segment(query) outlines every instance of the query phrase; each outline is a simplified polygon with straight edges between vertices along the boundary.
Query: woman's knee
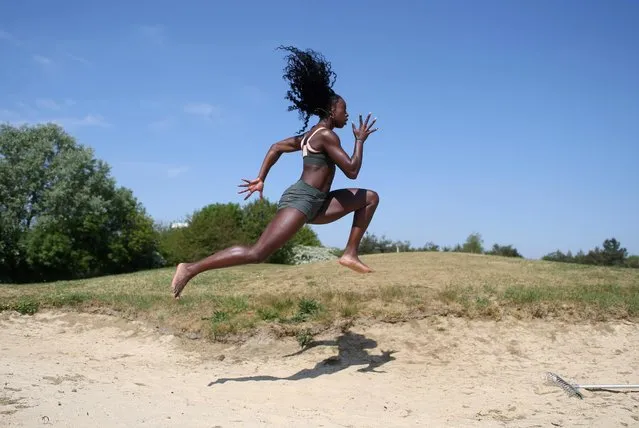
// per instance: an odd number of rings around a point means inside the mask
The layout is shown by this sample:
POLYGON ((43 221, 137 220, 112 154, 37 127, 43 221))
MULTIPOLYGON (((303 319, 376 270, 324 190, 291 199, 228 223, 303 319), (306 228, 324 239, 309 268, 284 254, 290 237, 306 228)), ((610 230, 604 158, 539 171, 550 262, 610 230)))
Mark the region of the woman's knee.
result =
POLYGON ((372 190, 367 190, 366 197, 367 206, 368 205, 372 205, 377 206, 379 203, 379 199, 380 201, 379 195, 376 191, 372 190))
POLYGON ((255 245, 250 247, 247 253, 247 258, 249 263, 262 263, 266 261, 270 255, 270 253, 264 249, 255 245))

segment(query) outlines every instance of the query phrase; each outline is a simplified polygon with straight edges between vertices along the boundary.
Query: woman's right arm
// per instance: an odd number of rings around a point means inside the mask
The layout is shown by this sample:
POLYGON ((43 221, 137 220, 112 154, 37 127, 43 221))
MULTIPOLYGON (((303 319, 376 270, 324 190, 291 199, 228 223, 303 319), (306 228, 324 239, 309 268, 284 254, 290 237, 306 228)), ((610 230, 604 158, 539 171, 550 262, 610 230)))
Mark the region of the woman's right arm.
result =
POLYGON ((256 190, 260 193, 260 198, 263 198, 263 193, 264 182, 271 168, 279 159, 282 153, 287 153, 301 150, 300 144, 303 137, 304 136, 298 135, 284 139, 276 143, 272 144, 264 158, 258 174, 258 177, 252 180, 242 179, 245 182, 237 187, 245 187, 245 189, 238 192, 239 194, 249 192, 244 199, 248 199, 256 190))
POLYGON ((288 153, 301 150, 300 144, 303 137, 303 135, 296 135, 298 136, 289 137, 271 145, 264 159, 257 177, 264 181, 265 181, 267 175, 271 168, 279 159, 283 153, 288 153))

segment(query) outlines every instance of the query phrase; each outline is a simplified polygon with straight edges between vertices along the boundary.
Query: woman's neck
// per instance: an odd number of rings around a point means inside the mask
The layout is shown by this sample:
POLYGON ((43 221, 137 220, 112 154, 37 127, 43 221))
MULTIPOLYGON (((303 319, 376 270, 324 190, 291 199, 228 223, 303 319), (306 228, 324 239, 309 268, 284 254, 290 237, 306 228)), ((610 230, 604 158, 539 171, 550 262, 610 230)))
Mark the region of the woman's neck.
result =
POLYGON ((331 119, 329 118, 323 118, 325 119, 321 119, 317 124, 318 127, 322 127, 327 128, 332 130, 334 127, 334 125, 331 119))

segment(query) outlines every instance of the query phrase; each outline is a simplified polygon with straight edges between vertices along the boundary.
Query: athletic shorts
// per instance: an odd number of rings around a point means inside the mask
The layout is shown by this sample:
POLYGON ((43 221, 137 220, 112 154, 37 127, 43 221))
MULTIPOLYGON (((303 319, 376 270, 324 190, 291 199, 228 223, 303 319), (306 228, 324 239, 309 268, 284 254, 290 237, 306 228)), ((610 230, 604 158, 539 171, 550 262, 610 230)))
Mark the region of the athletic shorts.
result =
POLYGON ((278 205, 278 210, 283 208, 290 207, 295 208, 305 214, 308 222, 312 221, 317 215, 323 206, 327 198, 328 194, 319 190, 315 187, 311 186, 300 179, 285 190, 280 199, 278 205))

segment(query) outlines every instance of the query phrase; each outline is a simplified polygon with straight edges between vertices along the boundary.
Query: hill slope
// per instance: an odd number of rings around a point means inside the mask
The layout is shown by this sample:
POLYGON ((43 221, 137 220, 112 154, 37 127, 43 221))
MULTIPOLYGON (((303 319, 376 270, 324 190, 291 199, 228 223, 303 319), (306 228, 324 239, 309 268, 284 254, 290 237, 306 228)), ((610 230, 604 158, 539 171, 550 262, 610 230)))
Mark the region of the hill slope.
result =
POLYGON ((174 269, 164 269, 75 281, 47 284, 7 285, 0 287, 0 307, 31 314, 44 308, 71 308, 81 311, 115 313, 131 318, 147 319, 175 332, 181 331, 196 337, 227 338, 239 333, 255 332, 265 327, 281 335, 298 334, 298 340, 334 325, 362 318, 386 321, 397 321, 433 315, 451 314, 456 316, 499 319, 506 315, 521 318, 559 318, 567 320, 639 319, 639 269, 608 268, 457 253, 420 253, 398 253, 366 256, 361 258, 376 271, 368 275, 360 275, 331 262, 294 266, 260 264, 207 272, 196 278, 188 285, 179 301, 172 300, 169 287, 174 269))

